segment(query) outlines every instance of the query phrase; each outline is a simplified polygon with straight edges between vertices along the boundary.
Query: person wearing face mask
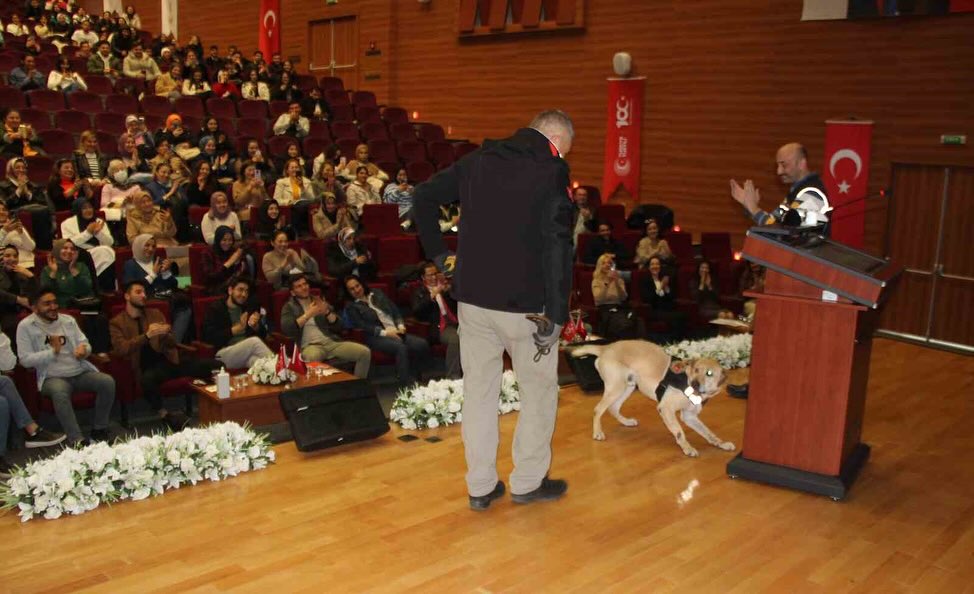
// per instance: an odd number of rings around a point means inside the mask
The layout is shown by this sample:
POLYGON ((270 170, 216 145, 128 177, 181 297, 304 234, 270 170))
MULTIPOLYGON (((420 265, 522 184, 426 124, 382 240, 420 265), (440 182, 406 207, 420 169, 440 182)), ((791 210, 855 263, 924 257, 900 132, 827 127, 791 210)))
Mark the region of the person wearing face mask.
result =
POLYGON ((322 207, 315 212, 313 219, 313 231, 315 236, 320 239, 332 239, 344 228, 357 229, 357 220, 345 204, 339 204, 336 197, 329 192, 323 192, 322 197, 322 207))
POLYGON ((225 294, 228 282, 235 277, 245 278, 252 282, 256 280, 255 273, 256 269, 253 257, 235 237, 233 229, 226 226, 218 226, 214 232, 214 239, 211 250, 207 250, 202 253, 202 268, 205 285, 205 292, 210 295, 216 295, 225 294))
POLYGON ((397 205, 401 225, 405 231, 411 226, 411 211, 413 203, 413 197, 414 187, 408 183, 408 178, 405 168, 400 168, 396 177, 396 183, 391 183, 386 187, 383 198, 383 202, 397 205))
POLYGON ((125 217, 127 211, 134 207, 133 199, 141 190, 140 186, 132 182, 128 169, 123 161, 118 158, 109 162, 107 168, 107 174, 102 187, 100 206, 106 215, 106 219, 110 221, 118 221, 125 217))
POLYGON ((62 237, 70 240, 79 249, 85 250, 90 258, 94 268, 99 287, 103 292, 110 293, 115 291, 115 275, 114 271, 115 253, 113 248, 114 240, 105 221, 99 218, 90 199, 81 197, 74 201, 72 208, 73 216, 66 219, 62 222, 60 228, 62 237))

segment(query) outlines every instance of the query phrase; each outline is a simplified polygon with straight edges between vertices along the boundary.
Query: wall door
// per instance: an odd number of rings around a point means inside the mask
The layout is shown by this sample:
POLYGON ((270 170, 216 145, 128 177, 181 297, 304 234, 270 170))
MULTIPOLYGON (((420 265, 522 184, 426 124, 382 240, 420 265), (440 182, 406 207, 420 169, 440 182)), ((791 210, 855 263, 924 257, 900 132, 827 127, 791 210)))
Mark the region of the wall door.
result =
POLYGON ((308 23, 310 53, 309 72, 317 77, 326 76, 342 77, 346 88, 358 88, 358 37, 357 20, 354 15, 315 21, 308 23))
POLYGON ((974 168, 905 164, 894 164, 888 232, 887 256, 906 268, 902 279, 884 310, 881 323, 881 333, 888 335, 974 353, 974 224, 974 168))

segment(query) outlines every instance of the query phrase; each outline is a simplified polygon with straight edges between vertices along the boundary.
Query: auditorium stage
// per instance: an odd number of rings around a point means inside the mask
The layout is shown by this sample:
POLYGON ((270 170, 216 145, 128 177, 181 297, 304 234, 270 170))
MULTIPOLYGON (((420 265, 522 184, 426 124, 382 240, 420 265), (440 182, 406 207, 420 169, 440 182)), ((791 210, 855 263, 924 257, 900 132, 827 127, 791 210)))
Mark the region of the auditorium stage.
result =
MULTIPOLYGON (((878 339, 874 344, 864 436, 873 454, 845 503, 726 478, 725 465, 735 455, 706 445, 695 433, 688 438, 702 453, 698 460, 684 457, 658 419, 651 401, 634 395, 623 410, 641 421, 637 428, 625 428, 606 417, 607 442, 591 440, 591 411, 597 400, 571 387, 563 389, 554 444, 553 476, 569 480, 567 497, 554 503, 515 506, 507 496, 482 514, 467 510, 460 426, 416 433, 419 437, 439 436, 442 442, 401 441, 398 427, 376 441, 305 456, 288 443, 277 445, 278 463, 266 470, 170 492, 158 498, 103 507, 82 516, 22 524, 11 512, 0 518, 0 592, 218 592, 232 590, 271 592, 794 592, 970 592, 974 583, 974 437, 974 358, 878 339)), ((702 418, 720 436, 740 446, 745 403, 721 395, 705 408, 702 418)), ((501 417, 500 468, 504 479, 510 471, 510 440, 517 414, 501 417)))

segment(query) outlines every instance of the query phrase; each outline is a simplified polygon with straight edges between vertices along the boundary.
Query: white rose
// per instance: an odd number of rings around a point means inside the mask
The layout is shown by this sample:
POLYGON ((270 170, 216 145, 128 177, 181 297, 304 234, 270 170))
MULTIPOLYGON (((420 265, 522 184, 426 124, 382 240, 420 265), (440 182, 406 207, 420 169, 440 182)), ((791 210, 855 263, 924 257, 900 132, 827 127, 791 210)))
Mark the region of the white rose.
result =
POLYGON ((427 422, 427 427, 431 429, 439 428, 440 424, 436 417, 431 417, 427 422))

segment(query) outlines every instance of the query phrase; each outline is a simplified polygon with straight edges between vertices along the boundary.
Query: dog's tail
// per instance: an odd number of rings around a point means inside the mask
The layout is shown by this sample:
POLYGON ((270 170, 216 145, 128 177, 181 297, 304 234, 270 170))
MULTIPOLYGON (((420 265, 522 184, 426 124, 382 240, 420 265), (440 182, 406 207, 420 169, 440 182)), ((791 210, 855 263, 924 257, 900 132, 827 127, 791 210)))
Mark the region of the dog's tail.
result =
POLYGON ((586 345, 573 349, 571 353, 572 357, 579 357, 587 355, 592 355, 599 357, 603 351, 606 345, 596 345, 586 345))

